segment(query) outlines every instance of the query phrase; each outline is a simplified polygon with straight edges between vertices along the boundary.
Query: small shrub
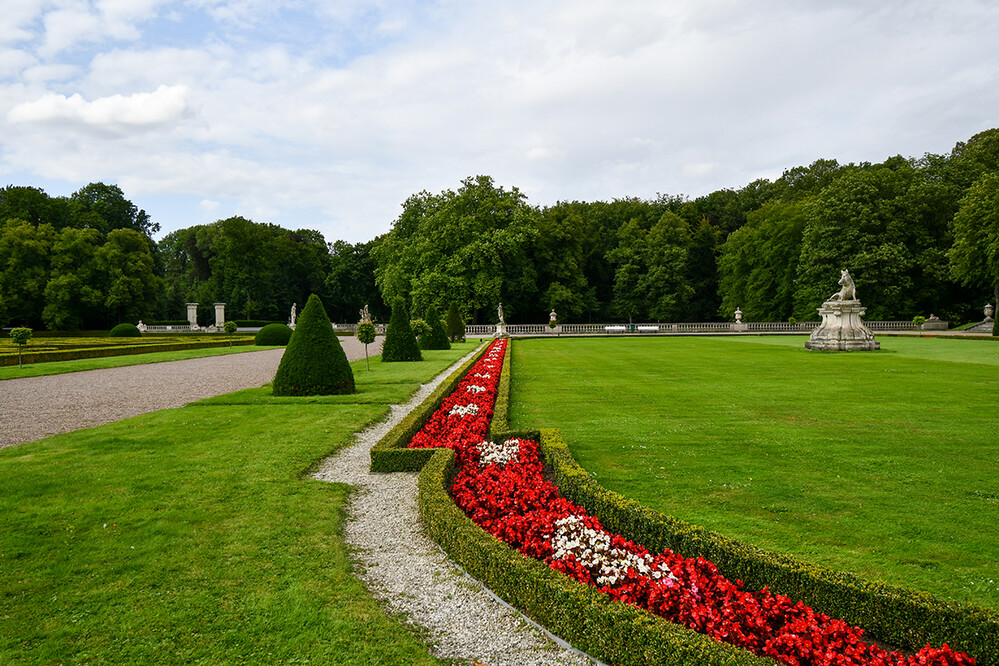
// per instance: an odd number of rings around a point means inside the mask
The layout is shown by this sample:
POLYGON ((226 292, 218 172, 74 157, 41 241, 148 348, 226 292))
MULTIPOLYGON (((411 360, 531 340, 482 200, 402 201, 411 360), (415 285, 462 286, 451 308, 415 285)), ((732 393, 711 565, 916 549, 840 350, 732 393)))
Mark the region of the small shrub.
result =
POLYGON ((382 348, 382 362, 421 361, 422 357, 416 338, 411 327, 405 304, 401 298, 397 298, 393 304, 391 318, 386 333, 382 348))
POLYGON ((295 329, 284 353, 273 382, 273 394, 279 396, 299 396, 349 394, 355 391, 354 377, 348 361, 319 297, 312 293, 297 320, 295 329))
POLYGON ((421 336, 419 341, 422 349, 433 350, 437 350, 450 349, 450 344, 447 333, 435 306, 431 306, 428 310, 426 316, 426 320, 430 330, 425 335, 421 336))
POLYGON ((417 338, 421 338, 431 332, 431 326, 424 319, 418 318, 410 321, 410 326, 414 334, 417 338))
POLYGON ((449 307, 446 320, 446 329, 450 342, 465 342, 465 325, 458 308, 457 303, 452 302, 449 307))
POLYGON ((918 328, 922 327, 926 320, 925 316, 918 315, 914 317, 912 321, 914 325, 918 328))
POLYGON ((370 366, 368 354, 368 345, 376 340, 377 331, 373 323, 369 321, 362 321, 356 327, 355 335, 359 341, 365 345, 365 357, 367 370, 370 370, 370 366))
POLYGON ((796 318, 794 317, 789 317, 788 322, 791 326, 797 326, 798 322, 796 318))
POLYGON ((111 329, 109 333, 109 337, 142 337, 142 333, 134 324, 128 323, 121 323, 111 329))
POLYGON ((22 367, 22 349, 30 340, 32 336, 32 329, 25 327, 16 327, 10 330, 9 335, 13 343, 18 345, 18 362, 19 368, 22 367))
POLYGON ((257 333, 254 340, 255 346, 287 346, 292 336, 293 332, 291 328, 287 325, 282 323, 272 323, 261 328, 257 333))

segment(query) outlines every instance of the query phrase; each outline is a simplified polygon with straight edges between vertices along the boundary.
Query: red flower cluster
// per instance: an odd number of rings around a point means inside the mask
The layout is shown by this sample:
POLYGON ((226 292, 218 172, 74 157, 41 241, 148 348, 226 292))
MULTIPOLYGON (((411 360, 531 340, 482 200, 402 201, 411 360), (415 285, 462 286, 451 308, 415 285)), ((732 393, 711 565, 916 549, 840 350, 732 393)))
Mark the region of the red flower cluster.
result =
POLYGON ((938 649, 928 646, 909 657, 862 641, 864 631, 765 589, 755 592, 743 590, 742 581, 731 582, 704 558, 685 558, 669 550, 655 556, 639 545, 604 530, 597 518, 586 515, 585 510, 559 495, 557 487, 544 480, 536 442, 515 439, 496 444, 483 441, 491 418, 506 342, 498 339, 413 439, 410 448, 447 447, 455 451, 458 471, 451 487, 454 500, 474 522, 528 556, 542 560, 552 568, 611 596, 728 643, 792 666, 974 666, 975 660, 944 645, 938 649))

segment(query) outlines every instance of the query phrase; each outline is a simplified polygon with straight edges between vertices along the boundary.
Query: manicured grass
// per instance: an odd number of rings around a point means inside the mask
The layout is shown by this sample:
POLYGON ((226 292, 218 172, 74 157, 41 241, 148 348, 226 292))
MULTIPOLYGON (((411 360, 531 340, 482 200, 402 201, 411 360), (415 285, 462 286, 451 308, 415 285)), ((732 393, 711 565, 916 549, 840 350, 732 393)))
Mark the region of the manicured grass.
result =
MULTIPOLYGON (((280 404, 259 397, 247 404, 197 404, 0 450, 0 664, 73 663, 262 663, 386 664, 437 663, 405 624, 387 616, 352 574, 342 536, 343 506, 351 488, 312 480, 305 472, 323 457, 350 442, 353 433, 388 414, 388 404, 316 404, 303 401, 280 404)), ((469 344, 436 354, 421 363, 375 365, 362 382, 374 391, 387 386, 383 398, 393 400, 474 348, 469 344)))
MULTIPOLYGON (((138 354, 122 355, 64 361, 54 361, 26 363, 20 369, 17 365, 16 346, 13 358, 7 357, 6 362, 14 364, 0 367, 0 380, 24 377, 31 377, 131 365, 188 359, 236 353, 243 353, 273 348, 251 346, 200 348, 158 352, 154 351, 138 354)), ((38 351, 29 345, 24 351, 38 351)), ((122 340, 122 338, 115 338, 111 340, 122 340)), ((146 340, 134 338, 130 340, 146 340)))
POLYGON ((999 440, 996 436, 996 406, 999 402, 999 346, 989 341, 881 337, 882 351, 874 353, 819 353, 803 350, 804 337, 761 337, 757 338, 698 338, 526 340, 513 343, 512 427, 560 427, 578 461, 605 486, 653 508, 765 548, 791 553, 803 559, 954 599, 999 609, 999 529, 999 440))

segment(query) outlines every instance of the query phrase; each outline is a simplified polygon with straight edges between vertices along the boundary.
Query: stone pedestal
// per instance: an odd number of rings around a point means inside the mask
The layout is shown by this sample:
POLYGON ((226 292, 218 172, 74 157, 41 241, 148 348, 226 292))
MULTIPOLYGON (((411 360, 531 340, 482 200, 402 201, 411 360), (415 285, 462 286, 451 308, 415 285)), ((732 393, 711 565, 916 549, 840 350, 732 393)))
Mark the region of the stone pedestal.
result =
POLYGON ((506 328, 505 322, 502 321, 497 324, 495 336, 497 338, 504 338, 508 337, 508 334, 506 328))
POLYGON ((215 327, 220 329, 224 326, 225 320, 225 303, 214 303, 215 311, 215 327))
POLYGON ((806 349, 829 351, 868 351, 880 349, 880 344, 875 340, 872 332, 863 323, 861 318, 866 310, 858 300, 828 300, 817 311, 822 317, 822 322, 812 333, 805 345, 806 349))
POLYGON ((189 325, 193 328, 198 328, 198 323, 197 319, 198 313, 197 314, 198 303, 187 303, 187 318, 189 325))
POLYGON ((737 332, 744 332, 748 330, 748 324, 743 323, 740 321, 736 321, 738 322, 728 324, 730 331, 737 332))

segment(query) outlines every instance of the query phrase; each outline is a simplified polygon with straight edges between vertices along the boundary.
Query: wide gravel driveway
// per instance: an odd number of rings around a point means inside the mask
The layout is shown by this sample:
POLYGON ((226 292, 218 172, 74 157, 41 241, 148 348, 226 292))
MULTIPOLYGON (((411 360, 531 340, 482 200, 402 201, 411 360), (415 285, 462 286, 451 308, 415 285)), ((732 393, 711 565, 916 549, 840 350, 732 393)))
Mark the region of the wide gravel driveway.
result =
MULTIPOLYGON (((0 448, 35 440, 48 436, 95 426, 165 408, 178 407, 193 401, 242 389, 260 386, 272 380, 284 350, 271 350, 77 372, 58 375, 0 380, 0 448)), ((339 339, 349 360, 364 358, 364 346, 351 336, 339 339)), ((379 353, 382 337, 368 347, 371 355, 379 353)))

